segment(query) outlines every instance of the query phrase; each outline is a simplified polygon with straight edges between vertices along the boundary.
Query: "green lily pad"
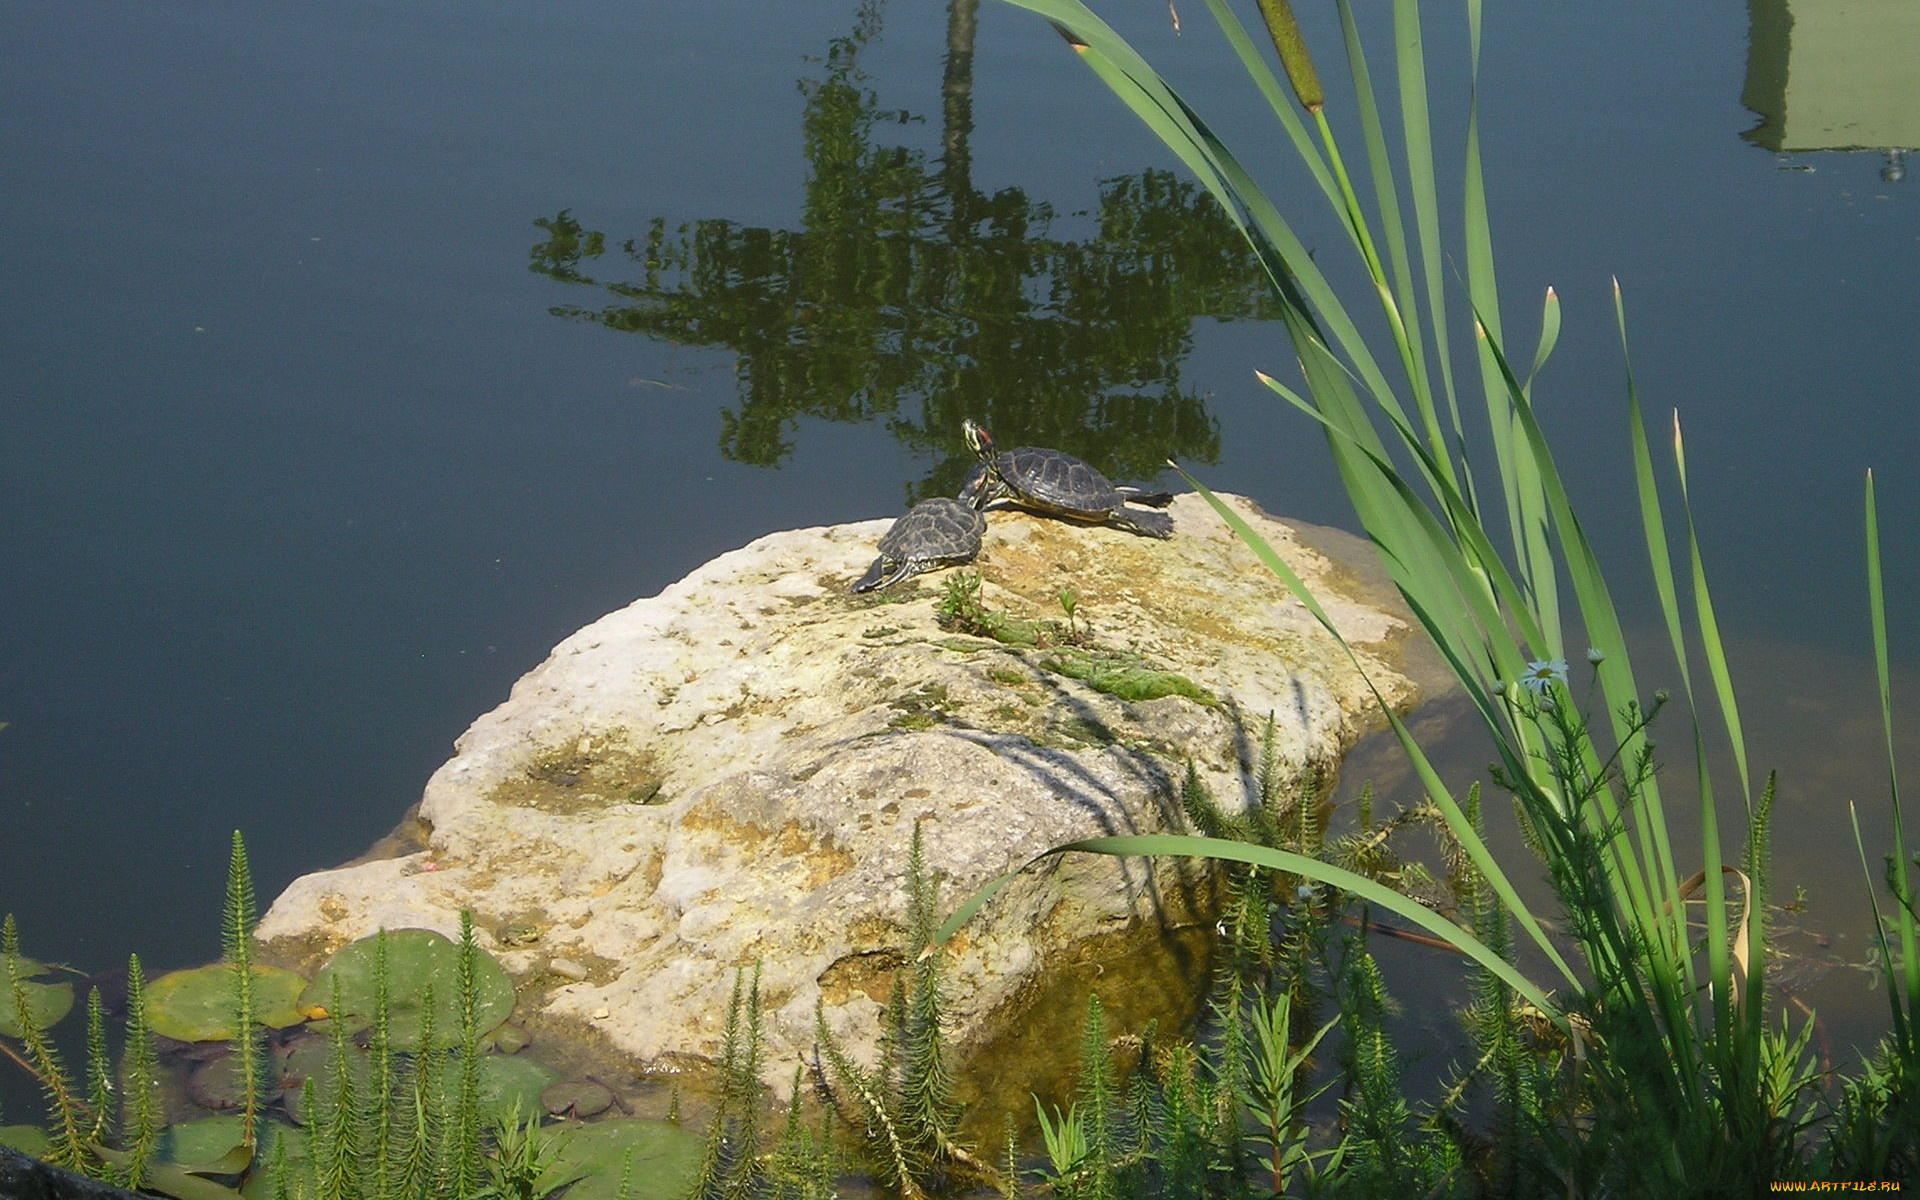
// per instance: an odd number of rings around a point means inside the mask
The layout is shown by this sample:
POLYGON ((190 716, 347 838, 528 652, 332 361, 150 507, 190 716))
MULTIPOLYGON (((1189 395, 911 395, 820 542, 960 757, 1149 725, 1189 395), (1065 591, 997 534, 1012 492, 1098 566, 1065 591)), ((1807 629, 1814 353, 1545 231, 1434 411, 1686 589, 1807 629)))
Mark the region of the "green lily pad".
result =
MULTIPOLYGON (((151 1027, 158 1034, 181 1041, 200 1042, 231 1040, 234 1035, 232 985, 232 967, 222 962, 163 975, 148 985, 145 995, 151 1027)), ((255 966, 251 969, 256 1019, 268 1028, 286 1028, 307 1019, 297 1002, 308 983, 297 973, 274 967, 255 966)))
MULTIPOLYGON (((488 1054, 478 1058, 478 1103, 483 1122, 499 1115, 522 1121, 528 1115, 541 1112, 540 1097, 544 1091, 560 1080, 557 1070, 525 1057, 488 1054)), ((450 1059, 436 1077, 450 1104, 457 1098, 459 1076, 457 1063, 450 1059)))
MULTIPOLYGON (((540 1095, 560 1079, 558 1071, 527 1058, 484 1053, 477 1061, 478 1108, 483 1122, 499 1115, 520 1119, 540 1111, 540 1095)), ((459 1077, 458 1061, 447 1055, 434 1068, 434 1080, 444 1103, 450 1106, 457 1100, 459 1077)), ((372 1065, 365 1049, 350 1046, 348 1064, 356 1094, 364 1103, 372 1076, 372 1065)), ((288 1114, 297 1122, 306 1126, 313 1117, 306 1109, 305 1091, 296 1085, 286 1091, 285 1103, 288 1114)), ((330 1061, 311 1069, 320 1110, 325 1113, 332 1086, 330 1061)))
MULTIPOLYGON (((239 1200, 242 1193, 202 1177, 177 1164, 166 1161, 150 1161, 146 1167, 145 1194, 155 1193, 179 1200, 239 1200)), ((125 1168, 131 1164, 131 1156, 128 1152, 97 1145, 94 1150, 106 1163, 125 1168)))
POLYGON ((237 1108, 241 1102, 243 1090, 241 1086, 234 1055, 224 1054, 199 1064, 192 1072, 187 1083, 187 1090, 194 1103, 205 1109, 220 1111, 237 1108))
POLYGON ((303 1033, 292 1038, 273 1053, 277 1069, 276 1086, 297 1090, 305 1079, 311 1076, 324 1078, 330 1061, 330 1047, 326 1037, 312 1033, 303 1033))
POLYGON ((210 1175, 236 1175, 246 1168, 253 1156, 253 1149, 242 1137, 243 1119, 237 1115, 216 1117, 170 1125, 162 1134, 159 1151, 162 1158, 193 1174, 210 1175))
POLYGON ((690 1191, 702 1154, 704 1138, 669 1122, 639 1119, 618 1119, 580 1126, 560 1136, 555 1160, 535 1185, 552 1189, 571 1181, 567 1200, 618 1200, 623 1173, 629 1178, 629 1200, 679 1200, 690 1191))
MULTIPOLYGON (((73 1007, 74 991, 71 983, 35 983, 31 979, 49 973, 45 967, 30 959, 18 957, 16 969, 26 1001, 26 1008, 36 1027, 43 1030, 58 1022, 73 1007)), ((24 1027, 19 1018, 4 963, 0 961, 0 1035, 18 1038, 24 1036, 24 1027)))
POLYGON ((309 1136, 305 1130, 287 1127, 276 1122, 269 1122, 262 1127, 262 1137, 254 1158, 254 1165, 239 1193, 248 1200, 275 1200, 272 1166, 277 1145, 284 1145, 284 1157, 289 1180, 294 1181, 294 1195, 302 1195, 299 1182, 303 1177, 310 1152, 309 1136))
POLYGON ((595 1116, 603 1112, 613 1104, 614 1098, 611 1090, 594 1080, 570 1080, 550 1086, 540 1096, 541 1105, 550 1115, 583 1118, 595 1116))
MULTIPOLYGON (((341 1012, 328 1012, 328 1016, 343 1020, 354 1033, 371 1026, 375 1007, 374 970, 377 938, 385 936, 387 946, 387 1007, 391 1044, 397 1049, 417 1049, 428 992, 432 994, 434 1046, 445 1049, 460 1041, 459 999, 459 947, 443 935, 425 929, 404 929, 361 939, 341 949, 315 976, 301 1000, 307 1009, 331 1009, 333 981, 339 980, 341 1012)), ((476 1028, 483 1036, 511 1016, 515 1000, 514 989, 504 969, 490 954, 476 950, 475 979, 476 1028)))
POLYGON ((5 1146, 34 1158, 40 1158, 50 1150, 48 1135, 40 1127, 31 1125, 0 1125, 0 1146, 5 1146))
MULTIPOLYGON (((310 1123, 311 1115, 307 1111, 304 1081, 310 1077, 314 1084, 314 1093, 322 1112, 327 1111, 335 1086, 334 1070, 330 1047, 323 1038, 316 1038, 300 1052, 297 1070, 306 1073, 287 1082, 283 1100, 287 1113, 293 1121, 303 1126, 310 1123)), ((356 1097, 366 1100, 373 1072, 370 1054, 364 1048, 349 1042, 347 1047, 346 1062, 349 1079, 356 1097)))

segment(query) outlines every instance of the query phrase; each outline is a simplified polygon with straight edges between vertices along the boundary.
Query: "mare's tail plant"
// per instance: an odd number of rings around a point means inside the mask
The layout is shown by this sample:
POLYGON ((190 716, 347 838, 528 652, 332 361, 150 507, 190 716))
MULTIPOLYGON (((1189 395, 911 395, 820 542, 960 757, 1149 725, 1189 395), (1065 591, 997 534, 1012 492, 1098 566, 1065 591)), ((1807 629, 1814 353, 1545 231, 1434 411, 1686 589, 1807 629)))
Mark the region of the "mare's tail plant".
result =
POLYGON ((1436 1152, 1436 1140, 1413 1136, 1413 1113, 1402 1088, 1398 1053, 1387 1030, 1388 1002, 1383 979, 1372 956, 1356 936, 1338 992, 1343 1030, 1347 1036, 1343 1047, 1348 1091, 1341 1104, 1345 1136, 1343 1140, 1345 1175, 1363 1193, 1406 1196, 1426 1194, 1441 1187, 1452 1164, 1436 1152))
POLYGON ((784 1121, 774 1144, 765 1173, 775 1200, 833 1200, 837 1159, 834 1144, 833 1108, 823 1106, 821 1126, 814 1128, 803 1119, 802 1103, 805 1092, 805 1066, 797 1063, 792 1082, 792 1091, 784 1121))
POLYGON ((254 890, 242 834, 236 829, 232 835, 223 928, 223 945, 231 983, 231 1010, 233 1026, 232 1055, 238 1092, 243 1141, 249 1146, 256 1145, 262 1093, 265 1089, 265 1050, 254 991, 252 936, 256 918, 254 890))
POLYGON ((882 1061, 875 1070, 858 1066, 832 1039, 822 1019, 818 1022, 818 1045, 838 1092, 850 1100, 863 1121, 869 1150, 886 1182, 908 1196, 919 1195, 935 1166, 951 1167, 985 1180, 996 1177, 996 1169, 976 1158, 955 1136, 961 1110, 953 1095, 953 1069, 945 1029, 944 963, 939 946, 937 882, 926 867, 921 828, 915 824, 904 878, 907 895, 906 947, 883 1020, 882 1061))
POLYGON ((759 1074, 762 1051, 760 968, 756 963, 749 988, 745 983, 745 972, 737 970, 724 1028, 718 1081, 719 1092, 691 1195, 697 1200, 732 1200, 749 1196, 762 1174, 760 1155, 759 1074))
POLYGON ((445 1176, 443 1152, 449 1141, 444 1134, 449 1122, 447 1096, 440 1069, 444 1056, 436 1049, 434 1020, 435 1008, 433 988, 429 986, 423 991, 419 1034, 414 1053, 403 1063, 396 1081, 401 1100, 397 1124, 401 1135, 393 1170, 395 1189, 401 1197, 429 1197, 437 1180, 445 1176))
POLYGON ((1054 1194, 1072 1200, 1113 1200, 1121 1194, 1137 1192, 1140 1161, 1125 1161, 1120 1152, 1122 1097, 1115 1075, 1104 1011, 1097 995, 1090 995, 1082 1024, 1076 1096, 1064 1113, 1055 1105, 1051 1118, 1037 1095, 1034 1102, 1049 1168, 1041 1176, 1054 1194))
POLYGON ((41 1157, 50 1164, 89 1174, 97 1164, 87 1144, 86 1131, 90 1122, 83 1102, 74 1092, 74 1087, 57 1049, 44 1029, 25 980, 30 971, 19 952, 18 935, 13 915, 8 912, 0 922, 0 959, 3 963, 13 1021, 26 1053, 27 1065, 41 1084, 51 1121, 47 1153, 41 1157))
POLYGON ((113 1066, 107 1050, 104 1009, 98 987, 88 989, 86 1012, 86 1036, 88 1091, 87 1107, 91 1114, 91 1122, 84 1135, 88 1146, 100 1145, 105 1139, 112 1114, 113 1066))
POLYGON ((384 928, 376 934, 372 977, 373 991, 372 1021, 367 1034, 368 1090, 366 1156, 367 1191, 375 1197, 393 1195, 391 1184, 395 1168, 397 1123, 395 1102, 396 1056, 392 1045, 389 946, 384 928))
MULTIPOLYGON (((318 1195, 328 1200, 346 1200, 359 1194, 363 1153, 361 1096, 353 1066, 353 1055, 345 1021, 337 1018, 329 1022, 327 1084, 319 1118, 312 1124, 315 1162, 318 1170, 318 1195)), ((341 978, 336 974, 332 979, 329 1012, 344 1013, 341 978)))
POLYGON ((480 1046, 478 972, 479 954, 471 909, 461 909, 456 979, 459 1037, 456 1044, 457 1092, 445 1132, 450 1169, 447 1176, 455 1195, 465 1196, 477 1188, 483 1169, 479 1068, 480 1046))
POLYGON ((123 1081, 121 1139, 129 1157, 123 1169, 123 1183, 132 1188, 141 1188, 146 1182, 148 1165, 155 1155, 162 1127, 157 1056, 145 995, 145 980, 138 955, 129 955, 127 979, 127 1017, 121 1076, 123 1081))

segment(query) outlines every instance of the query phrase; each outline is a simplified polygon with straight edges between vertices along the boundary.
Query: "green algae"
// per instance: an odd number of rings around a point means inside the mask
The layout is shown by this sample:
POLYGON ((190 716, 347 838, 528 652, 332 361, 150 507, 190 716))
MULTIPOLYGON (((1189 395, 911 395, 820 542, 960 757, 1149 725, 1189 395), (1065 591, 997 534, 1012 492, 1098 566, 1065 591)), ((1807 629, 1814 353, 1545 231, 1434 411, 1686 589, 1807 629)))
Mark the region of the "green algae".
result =
POLYGON ((1218 700, 1211 693, 1180 674, 1150 667, 1139 654, 1124 650, 1064 648, 1042 659, 1040 664, 1043 668, 1081 681, 1098 691, 1128 702, 1138 702, 1170 696, 1180 696, 1209 707, 1218 706, 1218 700))

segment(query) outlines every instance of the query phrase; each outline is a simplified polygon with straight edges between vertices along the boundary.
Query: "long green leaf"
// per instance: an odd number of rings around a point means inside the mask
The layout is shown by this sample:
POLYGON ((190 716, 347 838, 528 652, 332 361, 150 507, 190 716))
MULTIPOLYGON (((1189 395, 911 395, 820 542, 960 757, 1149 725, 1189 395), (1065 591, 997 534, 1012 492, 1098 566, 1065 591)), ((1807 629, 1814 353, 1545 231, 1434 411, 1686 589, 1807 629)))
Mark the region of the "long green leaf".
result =
MULTIPOLYGON (((1514 919, 1571 984, 1578 979, 1522 899, 1409 730, 1369 679, 1357 656, 1318 601, 1283 558, 1236 513, 1209 490, 1183 471, 1182 475, 1274 575, 1281 580, 1340 645, 1372 693, 1380 710, 1408 757, 1427 795, 1441 811, 1454 835, 1514 919)), ((1509 761, 1510 769, 1519 769, 1519 764, 1509 761)))
MULTIPOLYGON (((1920 938, 1910 905, 1904 899, 1912 896, 1904 831, 1904 821, 1898 787, 1892 712, 1887 628, 1876 495, 1872 471, 1865 476, 1865 520, 1869 601, 1876 674, 1887 760, 1887 778, 1892 825, 1891 879, 1896 890, 1895 921, 1899 933, 1909 1018, 1920 1018, 1920 938)), ((1896 998, 1896 1018, 1900 1007, 1896 998)))
POLYGON ((1548 994, 1467 931, 1412 900, 1372 880, 1341 867, 1289 851, 1225 839, 1178 835, 1135 835, 1086 839, 1051 848, 1021 867, 992 881, 960 906, 937 933, 936 940, 944 941, 960 929, 984 904, 1027 868, 1056 854, 1086 852, 1128 857, 1178 855, 1241 862, 1311 878, 1351 893, 1373 905, 1390 911, 1441 939, 1488 970, 1564 1028, 1566 1020, 1548 994))
MULTIPOLYGON (((1690 710, 1693 694, 1688 656, 1666 527, 1633 369, 1621 289, 1616 279, 1612 288, 1615 315, 1620 338, 1628 409, 1629 436, 1638 504, 1647 551, 1658 600, 1690 710)), ((1678 879, 1664 825, 1654 824, 1642 844, 1643 865, 1650 879, 1678 879)), ((1669 912, 1668 940, 1675 945, 1685 941, 1684 912, 1676 908, 1669 912)))
MULTIPOLYGON (((1595 667, 1612 722, 1615 742, 1624 746, 1634 735, 1627 713, 1639 702, 1623 632, 1596 554, 1573 509, 1529 401, 1495 340, 1489 336, 1483 339, 1508 388, 1514 415, 1539 468, 1539 486, 1547 509, 1551 514, 1583 622, 1594 645, 1610 650, 1595 667)), ((1619 897, 1639 928, 1650 937, 1659 929, 1670 935, 1676 927, 1684 934, 1681 900, 1674 894, 1678 881, 1670 878, 1646 878, 1639 858, 1610 842, 1623 889, 1619 897)), ((1644 797, 1632 829, 1637 836, 1665 837, 1665 817, 1658 800, 1657 783, 1650 778, 1640 787, 1644 797)), ((1684 953, 1684 937, 1665 936, 1648 946, 1649 964, 1660 971, 1672 966, 1683 973, 1691 971, 1691 961, 1684 953)), ((1622 827, 1620 808, 1607 788, 1595 795, 1600 807, 1597 834, 1622 827)))

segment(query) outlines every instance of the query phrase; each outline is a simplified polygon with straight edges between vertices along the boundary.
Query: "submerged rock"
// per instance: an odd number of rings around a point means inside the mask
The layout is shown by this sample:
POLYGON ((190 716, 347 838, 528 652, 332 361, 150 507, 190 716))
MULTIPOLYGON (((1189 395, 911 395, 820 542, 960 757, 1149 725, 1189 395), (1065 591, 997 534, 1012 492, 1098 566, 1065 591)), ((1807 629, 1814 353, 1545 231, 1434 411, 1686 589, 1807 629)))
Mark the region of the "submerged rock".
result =
MULTIPOLYGON (((941 628, 935 614, 948 573, 923 576, 879 597, 848 596, 887 521, 798 530, 766 536, 572 635, 462 737, 418 806, 419 850, 302 877, 277 899, 257 930, 271 954, 303 966, 379 928, 425 927, 456 935, 460 908, 472 908, 483 943, 517 978, 520 1021, 597 1032, 601 1044, 659 1069, 716 1056, 736 971, 761 967, 767 1081, 783 1091, 814 1043, 816 1006, 844 1047, 869 1061, 904 939, 905 867, 916 822, 946 909, 1049 846, 1088 836, 1182 830, 1177 790, 1190 760, 1221 803, 1244 805, 1269 712, 1280 767, 1304 787, 1331 776, 1345 750, 1375 720, 1372 695, 1346 656, 1197 497, 1181 496, 1170 509, 1179 532, 1167 542, 1020 513, 993 513, 979 561, 981 605, 1004 613, 1040 645, 1019 646, 941 628), (1089 647, 1065 645, 1061 589, 1075 593, 1073 624, 1089 647)), ((974 1068, 1060 1058, 1092 987, 1118 1024, 1185 1018, 1204 989, 1211 922, 1207 864, 1068 856, 1029 872, 981 911, 948 948, 953 1043, 974 1068)), ((1408 626, 1360 581, 1358 541, 1273 520, 1229 497, 1316 590, 1390 703, 1410 704, 1416 689, 1397 664, 1408 626), (1344 564, 1320 548, 1343 538, 1344 564)))

